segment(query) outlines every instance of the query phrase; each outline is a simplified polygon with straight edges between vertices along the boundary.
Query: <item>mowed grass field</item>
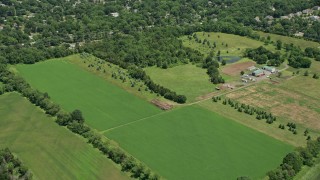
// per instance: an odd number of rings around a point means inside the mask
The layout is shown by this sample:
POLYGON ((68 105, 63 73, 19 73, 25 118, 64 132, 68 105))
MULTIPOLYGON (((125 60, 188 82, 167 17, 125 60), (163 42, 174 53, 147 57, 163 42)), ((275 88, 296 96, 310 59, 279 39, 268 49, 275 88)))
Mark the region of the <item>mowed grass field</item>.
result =
POLYGON ((104 130, 156 114, 161 112, 161 110, 147 102, 137 97, 130 94, 124 90, 85 70, 63 59, 54 59, 32 65, 19 65, 16 67, 18 71, 31 85, 33 87, 43 92, 48 92, 53 101, 57 103, 70 112, 76 109, 80 109, 83 113, 87 124, 99 130, 104 130))
POLYGON ((68 130, 57 125, 53 119, 44 114, 39 108, 34 106, 26 99, 15 93, 7 93, 0 96, 0 149, 7 147, 22 160, 25 165, 32 171, 35 179, 47 179, 45 180, 65 179, 129 179, 125 174, 121 173, 120 168, 115 166, 113 162, 108 159, 98 151, 88 144, 84 140, 68 130))
POLYGON ((291 44, 291 43, 304 49, 307 47, 311 47, 316 48, 320 47, 320 43, 315 42, 297 38, 285 36, 275 34, 260 32, 256 32, 261 36, 267 38, 269 35, 271 39, 271 40, 275 42, 278 40, 280 40, 284 43, 291 44))
MULTIPOLYGON (((193 37, 190 41, 188 38, 188 36, 184 36, 180 38, 182 41, 183 45, 199 51, 203 54, 205 55, 209 55, 210 51, 214 50, 215 54, 216 53, 220 50, 222 56, 242 56, 246 48, 256 48, 264 45, 264 43, 260 41, 254 40, 249 38, 236 35, 223 33, 213 32, 198 32, 196 33, 198 37, 198 38, 202 40, 206 39, 211 43, 212 47, 215 41, 216 45, 216 48, 211 48, 206 45, 208 44, 204 44, 196 42, 193 37)), ((267 45, 266 48, 271 49, 276 49, 271 45, 267 45)))
POLYGON ((187 101, 190 102, 195 101, 197 97, 215 91, 216 85, 212 84, 209 80, 209 76, 207 75, 206 70, 191 64, 184 64, 186 65, 181 65, 166 69, 162 69, 157 67, 153 67, 145 68, 146 73, 150 76, 153 81, 178 93, 178 94, 182 94, 187 96, 187 101))
POLYGON ((291 151, 293 147, 235 122, 217 114, 204 109, 196 105, 176 109, 138 122, 137 122, 105 132, 106 136, 116 141, 124 148, 140 160, 144 161, 147 165, 156 170, 163 176, 168 179, 235 179, 240 176, 249 176, 253 179, 265 178, 266 172, 278 166, 281 162, 285 154, 291 151))

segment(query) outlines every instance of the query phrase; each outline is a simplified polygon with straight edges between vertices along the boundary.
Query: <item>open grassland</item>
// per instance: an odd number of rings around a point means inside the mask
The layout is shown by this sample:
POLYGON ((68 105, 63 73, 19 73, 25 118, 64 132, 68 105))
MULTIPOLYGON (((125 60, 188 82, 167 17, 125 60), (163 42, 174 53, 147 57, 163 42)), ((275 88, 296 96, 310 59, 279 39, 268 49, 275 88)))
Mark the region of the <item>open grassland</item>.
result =
POLYGON ((299 71, 300 76, 295 77, 285 82, 281 85, 282 87, 305 95, 310 97, 311 98, 315 98, 320 101, 320 95, 319 91, 320 85, 320 80, 318 79, 313 79, 312 77, 314 73, 316 73, 320 76, 320 62, 318 61, 312 61, 312 65, 311 65, 310 69, 297 69, 291 68, 289 69, 292 76, 292 72, 296 72, 299 71), (303 76, 303 75, 305 71, 309 71, 309 76, 303 76))
POLYGON ((181 65, 166 69, 156 68, 158 67, 153 67, 145 68, 146 73, 149 75, 154 82, 162 85, 180 94, 186 95, 188 102, 192 102, 199 96, 210 93, 210 92, 215 91, 215 85, 209 81, 209 77, 206 72, 206 70, 191 64, 187 64, 185 65, 181 65))
MULTIPOLYGON (((299 81, 306 87, 311 91, 317 92, 317 89, 309 89, 308 85, 310 81, 320 81, 309 77, 303 81, 298 79, 305 78, 300 76, 294 78, 283 84, 261 83, 242 89, 238 91, 227 94, 226 97, 237 101, 246 104, 263 109, 269 112, 271 112, 278 117, 280 117, 288 122, 294 122, 299 124, 306 128, 309 128, 319 132, 320 128, 320 122, 319 124, 320 111, 319 98, 316 96, 310 96, 295 90, 299 88, 297 87, 288 86, 289 81, 295 82, 299 81)), ((302 131, 299 132, 302 134, 302 131)))
POLYGON ((254 179, 263 178, 268 170, 275 168, 280 163, 283 156, 293 148, 288 145, 256 131, 246 127, 224 117, 204 109, 196 105, 176 109, 126 126, 105 132, 106 136, 118 142, 122 147, 157 171, 166 178, 171 179, 235 179, 240 176, 249 176, 254 179))
POLYGON ((312 167, 304 166, 300 172, 295 176, 294 180, 319 180, 320 178, 320 159, 319 157, 316 161, 315 165, 312 167))
MULTIPOLYGON (((306 127, 297 126, 298 135, 295 135, 291 132, 287 130, 282 130, 278 128, 279 124, 283 124, 289 121, 279 118, 274 123, 270 125, 265 122, 265 120, 257 120, 255 115, 254 117, 244 113, 240 113, 236 110, 228 105, 223 105, 222 102, 214 102, 210 99, 202 102, 198 104, 200 106, 204 108, 217 113, 223 116, 231 119, 246 126, 256 130, 274 138, 286 143, 290 144, 295 147, 304 146, 306 145, 306 138, 308 137, 302 135, 306 127)), ((315 138, 319 136, 320 134, 316 132, 310 132, 310 135, 315 138)))
POLYGON ((268 33, 260 32, 256 32, 261 36, 267 38, 269 35, 271 39, 271 40, 275 42, 278 40, 280 40, 284 43, 288 44, 292 44, 291 43, 302 48, 311 47, 316 48, 320 47, 320 44, 316 42, 304 40, 305 39, 300 39, 292 37, 285 36, 279 35, 268 33))
POLYGON ((63 58, 71 63, 76 65, 87 71, 96 75, 119 87, 120 87, 128 92, 145 100, 150 101, 154 99, 158 99, 162 101, 170 104, 174 104, 174 102, 168 100, 153 93, 146 87, 142 81, 136 80, 130 77, 126 69, 121 68, 118 66, 110 63, 106 63, 106 62, 100 59, 88 54, 83 55, 79 54, 75 54, 77 55, 73 55, 63 58), (121 80, 120 77, 124 77, 125 81, 121 80), (117 77, 112 77, 113 72, 117 77), (135 83, 134 87, 132 87, 132 83, 135 83))
MULTIPOLYGON (((264 43, 260 41, 254 40, 249 38, 236 35, 222 33, 214 32, 204 32, 206 33, 200 32, 196 33, 199 39, 203 42, 204 39, 207 39, 213 47, 214 42, 215 44, 216 42, 216 48, 211 47, 211 48, 206 44, 199 43, 194 40, 196 39, 188 39, 188 36, 184 36, 180 38, 182 41, 184 46, 189 47, 198 51, 205 55, 209 55, 209 53, 213 50, 214 50, 215 54, 219 51, 220 51, 222 56, 242 56, 246 48, 256 48, 264 45, 264 43)), ((275 48, 271 45, 267 45, 266 48, 270 49, 274 49, 275 48)))
POLYGON ((8 93, 0 96, 0 148, 9 147, 23 162, 26 166, 30 168, 34 175, 35 179, 96 179, 129 179, 125 174, 121 173, 120 168, 116 167, 112 162, 99 152, 89 145, 83 140, 68 130, 57 125, 51 118, 46 115, 38 108, 33 105, 26 99, 15 93, 8 93))
POLYGON ((85 70, 79 67, 66 60, 62 60, 54 59, 32 65, 19 65, 16 67, 18 71, 31 85, 33 87, 43 92, 48 92, 54 102, 59 103, 65 110, 72 111, 75 109, 80 109, 83 113, 87 123, 92 127, 99 130, 103 130, 140 119, 149 116, 162 112, 158 108, 139 98, 130 94, 124 90, 85 70))

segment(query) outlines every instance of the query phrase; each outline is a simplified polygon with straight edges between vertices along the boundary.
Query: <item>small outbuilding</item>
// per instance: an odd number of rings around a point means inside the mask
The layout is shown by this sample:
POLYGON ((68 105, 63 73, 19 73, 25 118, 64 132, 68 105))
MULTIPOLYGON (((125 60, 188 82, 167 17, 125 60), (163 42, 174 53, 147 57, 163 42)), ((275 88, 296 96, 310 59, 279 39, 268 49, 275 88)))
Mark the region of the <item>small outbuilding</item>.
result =
POLYGON ((251 66, 247 68, 247 70, 252 71, 256 69, 256 67, 255 66, 251 66))
POLYGON ((260 69, 254 71, 253 70, 252 75, 256 77, 260 77, 265 75, 264 71, 260 69))
POLYGON ((272 73, 275 73, 276 72, 276 68, 268 66, 265 66, 261 69, 268 71, 272 73))

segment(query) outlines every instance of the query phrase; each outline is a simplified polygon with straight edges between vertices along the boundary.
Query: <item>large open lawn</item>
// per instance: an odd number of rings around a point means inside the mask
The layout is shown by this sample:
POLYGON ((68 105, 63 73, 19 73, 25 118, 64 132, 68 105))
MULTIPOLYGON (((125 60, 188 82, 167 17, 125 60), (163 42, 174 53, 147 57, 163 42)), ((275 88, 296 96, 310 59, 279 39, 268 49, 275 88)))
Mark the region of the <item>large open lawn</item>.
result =
POLYGON ((66 129, 57 125, 54 120, 46 115, 38 108, 33 105, 26 99, 15 93, 8 93, 0 96, 0 148, 9 147, 23 162, 26 166, 30 168, 34 175, 35 179, 86 179, 129 179, 125 174, 121 173, 120 168, 116 167, 113 162, 108 159, 103 155, 88 144, 83 139, 66 129))
MULTIPOLYGON (((254 40, 249 38, 236 35, 223 33, 213 32, 198 32, 196 33, 199 39, 203 42, 204 39, 207 39, 213 47, 214 42, 215 44, 216 42, 216 48, 211 48, 206 44, 199 43, 197 42, 193 39, 189 40, 187 36, 184 36, 180 38, 182 41, 184 46, 200 51, 203 55, 208 55, 213 49, 216 54, 219 50, 220 51, 222 56, 242 56, 245 49, 248 48, 256 48, 264 45, 264 43, 260 41, 254 40)), ((271 45, 267 45, 266 48, 270 49, 274 49, 275 48, 271 45)))
POLYGON ((312 47, 316 48, 320 47, 320 44, 316 42, 310 41, 309 41, 302 39, 291 37, 279 35, 268 33, 261 32, 257 32, 259 35, 266 38, 266 37, 270 36, 271 40, 275 42, 278 40, 280 40, 284 43, 291 44, 291 43, 304 49, 304 48, 308 47, 312 47))
POLYGON ((105 132, 106 136, 118 142, 122 147, 154 169, 158 171, 164 177, 170 179, 235 179, 240 176, 249 176, 254 179, 264 178, 266 172, 278 166, 281 162, 283 156, 288 152, 292 150, 292 147, 263 134, 239 124, 231 120, 217 114, 204 109, 196 105, 176 109, 153 117, 105 132))
POLYGON ((187 64, 185 65, 181 65, 177 66, 167 69, 162 69, 157 67, 153 67, 145 68, 146 73, 150 76, 152 80, 157 83, 162 85, 180 94, 186 95, 188 99, 187 102, 193 101, 199 96, 215 91, 215 85, 209 81, 209 77, 206 72, 206 70, 191 64, 187 64))
POLYGON ((145 101, 108 82, 101 78, 73 64, 66 60, 56 60, 50 60, 32 65, 18 65, 17 68, 18 72, 35 88, 43 92, 48 92, 54 102, 59 103, 65 110, 72 111, 75 109, 80 109, 83 113, 87 124, 99 130, 103 130, 127 123, 146 117, 162 112, 159 109, 145 101))

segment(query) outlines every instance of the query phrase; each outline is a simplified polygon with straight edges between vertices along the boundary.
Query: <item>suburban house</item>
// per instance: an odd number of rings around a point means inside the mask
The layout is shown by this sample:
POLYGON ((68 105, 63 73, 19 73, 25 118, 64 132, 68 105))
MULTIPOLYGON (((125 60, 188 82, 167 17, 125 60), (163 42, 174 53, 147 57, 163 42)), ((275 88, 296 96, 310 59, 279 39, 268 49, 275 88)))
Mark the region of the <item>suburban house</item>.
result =
POLYGON ((320 10, 320 6, 316 6, 312 9, 315 10, 320 10))
POLYGON ((304 33, 302 32, 298 32, 294 34, 294 36, 301 37, 305 36, 304 35, 304 33))
POLYGON ((264 18, 268 20, 273 20, 274 18, 275 17, 269 15, 264 18))
POLYGON ((307 14, 308 15, 313 13, 313 10, 311 9, 306 9, 302 11, 303 14, 307 14))
POLYGON ((276 72, 276 68, 268 66, 265 66, 261 69, 268 71, 272 73, 276 72))
POLYGON ((253 72, 252 73, 253 76, 260 77, 265 75, 264 71, 260 69, 259 69, 257 70, 256 70, 253 72))
POLYGON ((320 20, 320 17, 318 16, 310 16, 310 19, 314 21, 320 20))
POLYGON ((279 17, 282 19, 289 19, 289 16, 283 16, 279 17))

